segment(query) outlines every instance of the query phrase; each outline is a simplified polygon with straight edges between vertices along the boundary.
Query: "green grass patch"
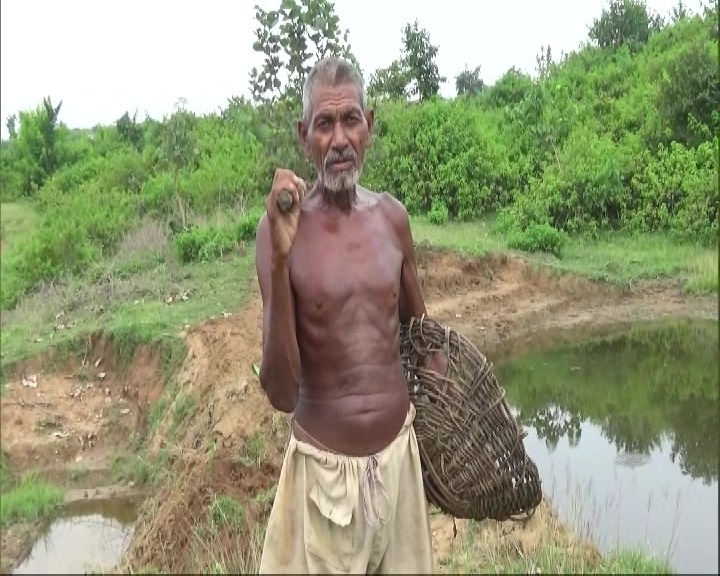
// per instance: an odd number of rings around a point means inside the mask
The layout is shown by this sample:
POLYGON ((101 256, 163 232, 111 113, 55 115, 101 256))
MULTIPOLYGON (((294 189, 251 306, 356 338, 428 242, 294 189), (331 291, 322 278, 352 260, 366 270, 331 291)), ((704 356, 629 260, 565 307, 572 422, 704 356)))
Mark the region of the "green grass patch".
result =
POLYGON ((170 436, 174 438, 180 428, 195 410, 195 401, 193 397, 185 394, 176 397, 172 412, 172 418, 169 431, 170 436))
POLYGON ((209 262, 202 262, 185 265, 170 261, 141 270, 134 274, 121 273, 108 262, 105 274, 92 283, 87 278, 70 280, 23 299, 14 310, 3 312, 0 340, 0 363, 4 368, 48 347, 82 341, 84 336, 99 330, 111 335, 129 354, 139 342, 169 341, 178 337, 182 329, 202 319, 234 311, 244 303, 252 277, 253 250, 248 250, 245 254, 209 262))
MULTIPOLYGON (((125 251, 110 259, 96 263, 83 278, 69 278, 63 283, 42 287, 34 294, 24 297, 12 311, 3 311, 0 338, 0 365, 4 371, 13 364, 50 346, 65 346, 76 352, 88 334, 100 330, 113 337, 120 359, 128 360, 139 343, 163 342, 169 351, 182 345, 177 337, 182 329, 204 319, 230 313, 242 306, 254 284, 254 245, 249 241, 243 250, 215 260, 182 264, 172 256, 172 247, 157 243, 150 248, 125 251)), ((559 258, 548 254, 520 252, 508 248, 506 239, 496 231, 492 219, 434 225, 426 217, 412 217, 412 227, 415 241, 478 256, 502 252, 518 254, 530 262, 563 272, 626 285, 642 280, 666 278, 681 282, 686 291, 695 293, 718 292, 718 265, 717 250, 674 242, 666 236, 609 234, 596 238, 568 238, 559 258)), ((16 206, 12 222, 24 222, 31 218, 16 206)), ((13 223, 8 234, 17 236, 24 227, 13 223)), ((170 352, 168 358, 180 356, 170 352)))
POLYGON ((30 473, 26 475, 10 488, 0 493, 0 526, 6 526, 15 522, 32 521, 48 516, 58 509, 62 503, 64 495, 61 489, 42 480, 34 474, 30 473))
POLYGON ((560 258, 548 254, 523 252, 509 249, 505 238, 494 230, 491 219, 475 222, 453 222, 435 226, 425 217, 413 217, 411 223, 415 242, 428 242, 433 245, 473 255, 482 256, 492 253, 511 252, 520 255, 528 261, 566 273, 572 273, 592 279, 627 285, 643 280, 667 278, 679 280, 688 292, 705 293, 718 291, 718 250, 674 241, 667 236, 658 234, 630 235, 619 233, 607 233, 596 238, 568 237, 560 258))
POLYGON ((572 546, 567 543, 562 545, 551 536, 531 548, 525 549, 511 539, 500 538, 497 533, 489 537, 478 522, 470 521, 465 532, 451 549, 448 554, 437 559, 437 567, 441 573, 464 574, 656 574, 672 574, 673 570, 664 560, 638 550, 619 548, 610 552, 600 559, 581 546, 572 546))
POLYGON ((38 215, 32 206, 26 203, 2 203, 0 206, 0 238, 3 244, 3 256, 4 258, 6 249, 10 254, 17 243, 31 236, 34 232, 40 220, 38 215))
POLYGON ((152 484, 161 477, 168 470, 169 454, 166 449, 162 449, 155 455, 134 453, 122 455, 116 455, 112 458, 111 465, 111 476, 114 482, 125 481, 132 482, 138 485, 152 484))
POLYGON ((231 497, 227 496, 215 496, 209 506, 209 513, 212 524, 218 529, 226 525, 233 527, 238 527, 243 525, 245 521, 245 512, 242 504, 231 497))

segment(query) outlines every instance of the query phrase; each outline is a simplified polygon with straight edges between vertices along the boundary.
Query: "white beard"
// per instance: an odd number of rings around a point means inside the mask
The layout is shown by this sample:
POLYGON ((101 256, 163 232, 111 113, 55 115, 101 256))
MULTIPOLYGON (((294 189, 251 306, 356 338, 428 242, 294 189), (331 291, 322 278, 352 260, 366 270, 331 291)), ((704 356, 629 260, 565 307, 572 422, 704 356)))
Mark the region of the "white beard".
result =
POLYGON ((362 171, 362 167, 353 167, 351 169, 339 172, 334 172, 324 171, 320 173, 319 179, 325 190, 332 193, 337 193, 351 189, 357 185, 362 171))

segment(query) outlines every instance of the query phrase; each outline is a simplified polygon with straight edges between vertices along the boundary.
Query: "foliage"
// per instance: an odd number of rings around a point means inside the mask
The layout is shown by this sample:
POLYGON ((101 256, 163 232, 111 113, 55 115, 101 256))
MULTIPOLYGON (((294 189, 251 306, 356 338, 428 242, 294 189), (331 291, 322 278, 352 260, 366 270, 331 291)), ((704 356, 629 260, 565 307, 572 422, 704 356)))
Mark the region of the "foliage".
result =
POLYGON ((651 13, 643 0, 610 0, 608 8, 603 10, 601 16, 594 21, 589 31, 589 37, 602 48, 611 48, 616 49, 626 45, 632 51, 637 51, 647 42, 650 36, 661 28, 663 23, 659 16, 651 13))
POLYGON ((481 77, 481 66, 476 66, 472 71, 466 65, 465 69, 455 78, 455 85, 458 96, 465 95, 472 97, 476 96, 485 90, 485 84, 481 77))
MULTIPOLYGON (((490 86, 483 81, 479 64, 454 76, 458 98, 438 98, 439 86, 445 81, 435 62, 438 50, 417 20, 401 30, 402 53, 385 68, 368 75, 368 92, 376 104, 375 137, 364 166, 363 185, 398 196, 412 215, 426 215, 433 224, 496 215, 495 228, 517 250, 547 252, 561 258, 570 235, 599 235, 616 229, 627 233, 666 232, 677 241, 718 246, 718 92, 716 2, 702 14, 692 14, 680 4, 667 21, 650 12, 641 0, 612 0, 590 27, 589 41, 575 52, 555 58, 549 45, 541 48, 534 76, 512 68, 490 86)), ((71 130, 60 121, 61 106, 46 99, 36 108, 7 118, 9 137, 0 148, 0 198, 32 203, 40 215, 31 232, 3 250, 1 304, 5 311, 40 284, 97 272, 97 263, 126 250, 127 237, 151 219, 171 237, 175 258, 182 263, 219 258, 252 237, 275 166, 289 167, 308 180, 313 174, 297 145, 295 123, 302 111, 301 87, 314 60, 330 53, 356 60, 330 0, 279 0, 276 10, 256 9, 257 28, 253 48, 263 56, 263 65, 250 74, 252 101, 232 95, 223 110, 198 117, 181 98, 170 115, 159 120, 125 113, 114 124, 86 130, 71 130)))
POLYGON ((402 41, 403 48, 400 58, 392 62, 388 67, 377 70, 370 79, 367 92, 373 97, 394 99, 416 96, 422 101, 430 99, 438 95, 441 83, 445 82, 446 78, 440 75, 438 67, 435 61, 439 48, 431 43, 428 30, 421 28, 417 19, 411 24, 407 24, 402 31, 403 36, 402 41))

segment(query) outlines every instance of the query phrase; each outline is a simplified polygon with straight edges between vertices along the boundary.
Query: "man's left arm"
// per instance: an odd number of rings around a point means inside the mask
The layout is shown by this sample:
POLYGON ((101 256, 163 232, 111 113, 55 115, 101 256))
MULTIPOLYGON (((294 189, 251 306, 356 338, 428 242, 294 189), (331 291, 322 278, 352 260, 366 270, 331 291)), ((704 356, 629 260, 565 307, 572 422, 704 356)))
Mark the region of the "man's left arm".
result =
MULTIPOLYGON (((407 211, 402 203, 385 192, 386 213, 392 223, 402 250, 403 256, 398 303, 399 320, 402 324, 409 322, 412 317, 419 318, 427 312, 418 277, 416 256, 409 218, 407 211)), ((439 374, 444 375, 446 371, 447 363, 446 359, 440 354, 431 354, 428 359, 428 367, 439 374)))

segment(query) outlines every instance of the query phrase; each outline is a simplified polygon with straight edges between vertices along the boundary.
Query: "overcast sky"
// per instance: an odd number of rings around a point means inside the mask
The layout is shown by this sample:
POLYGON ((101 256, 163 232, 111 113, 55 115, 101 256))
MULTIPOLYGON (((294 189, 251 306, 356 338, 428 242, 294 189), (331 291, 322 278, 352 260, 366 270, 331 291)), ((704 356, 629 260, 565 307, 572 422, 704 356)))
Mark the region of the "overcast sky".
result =
MULTIPOLYGON (((113 122, 126 111, 159 117, 171 111, 176 98, 185 96, 191 109, 201 113, 224 107, 229 96, 248 94, 248 73, 259 61, 252 49, 254 24, 254 0, 215 0, 176 2, 165 0, 1 0, 0 5, 0 100, 3 138, 6 134, 5 119, 14 112, 35 107, 48 94, 55 103, 62 99, 61 120, 73 128, 113 122)), ((335 4, 342 28, 349 28, 352 48, 366 73, 387 65, 400 54, 402 26, 416 18, 430 33, 432 43, 440 47, 437 61, 441 73, 449 78, 442 94, 454 94, 453 77, 466 66, 482 65, 482 78, 490 84, 512 65, 531 72, 541 45, 550 43, 554 54, 575 49, 587 36, 587 27, 605 4, 604 0, 477 0, 445 0, 441 2, 402 0, 335 0, 335 4)), ((662 14, 668 14, 677 0, 648 0, 648 5, 662 14)), ((278 7, 280 0, 259 0, 262 8, 278 7)), ((685 2, 694 8, 699 1, 685 2)))

